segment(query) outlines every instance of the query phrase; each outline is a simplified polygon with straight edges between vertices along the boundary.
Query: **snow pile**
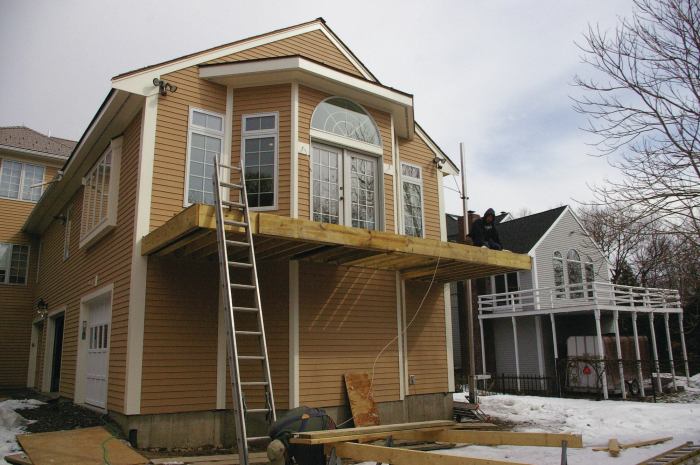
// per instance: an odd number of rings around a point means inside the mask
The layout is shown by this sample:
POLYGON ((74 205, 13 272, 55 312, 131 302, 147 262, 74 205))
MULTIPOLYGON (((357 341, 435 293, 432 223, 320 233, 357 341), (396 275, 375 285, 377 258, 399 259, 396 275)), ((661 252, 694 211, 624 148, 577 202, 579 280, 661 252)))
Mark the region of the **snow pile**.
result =
POLYGON ((0 402, 0 465, 5 465, 8 463, 3 459, 4 456, 19 452, 21 450, 16 441, 16 435, 26 432, 24 428, 31 422, 14 411, 20 409, 34 408, 44 403, 34 399, 27 399, 25 400, 8 400, 0 402))
MULTIPOLYGON (((515 424, 513 430, 525 432, 575 433, 583 435, 584 449, 568 449, 568 463, 572 465, 594 463, 601 465, 610 463, 620 465, 635 464, 687 441, 700 442, 700 403, 671 404, 667 403, 645 403, 629 401, 596 401, 577 399, 565 399, 528 396, 495 395, 480 397, 481 408, 486 414, 499 420, 515 424), (663 437, 673 436, 673 440, 660 445, 627 449, 617 458, 612 458, 605 452, 592 452, 591 447, 606 446, 609 438, 617 438, 622 444, 663 437)), ((516 461, 532 464, 560 464, 560 448, 503 446, 495 447, 470 446, 441 452, 447 454, 516 461)), ((455 394, 455 400, 465 401, 465 394, 455 394)), ((691 378, 691 384, 700 382, 700 375, 691 378)))

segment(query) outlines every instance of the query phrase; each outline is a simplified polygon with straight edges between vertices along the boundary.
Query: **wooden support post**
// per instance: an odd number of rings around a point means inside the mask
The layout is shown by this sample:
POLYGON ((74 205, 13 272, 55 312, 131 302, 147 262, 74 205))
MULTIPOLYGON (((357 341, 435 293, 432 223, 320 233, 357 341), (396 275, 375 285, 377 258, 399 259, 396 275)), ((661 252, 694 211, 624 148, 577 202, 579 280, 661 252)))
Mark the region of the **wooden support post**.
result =
POLYGON ((678 391, 677 387, 675 375, 675 370, 671 339, 670 335, 669 322, 669 314, 667 311, 664 315, 664 319, 665 331, 667 342, 667 347, 671 372, 672 380, 674 391, 678 391))
POLYGON ((444 465, 509 465, 520 464, 523 462, 516 462, 458 456, 419 451, 397 448, 389 448, 382 446, 344 442, 334 445, 338 457, 346 458, 361 462, 375 462, 388 463, 394 465, 433 465, 437 463, 444 465))
POLYGON ((512 321, 513 332, 514 342, 514 349, 516 369, 516 374, 517 390, 519 393, 521 389, 520 376, 519 352, 518 341, 517 328, 516 317, 511 317, 512 321))
POLYGON ((601 325, 600 320, 600 310, 596 309, 594 312, 597 338, 599 354, 601 360, 602 366, 602 372, 601 379, 603 396, 606 401, 609 397, 607 381, 607 373, 605 365, 605 355, 603 342, 602 337, 601 325))
MULTIPOLYGON (((483 319, 479 318, 480 334, 481 355, 482 361, 482 375, 486 375, 486 361, 485 348, 484 329, 483 325, 484 325, 483 319)), ((486 389, 486 381, 484 378, 484 389, 486 389)))
POLYGON ((637 378, 639 383, 640 393, 642 397, 645 397, 645 391, 642 364, 640 356, 640 351, 638 335, 637 322, 637 312, 632 312, 633 331, 634 341, 636 362, 637 374, 637 378))
POLYGON ((554 313, 550 313, 551 329, 552 332, 554 361, 554 370, 558 394, 561 398, 561 391, 559 375, 558 354, 558 342, 557 338, 555 317, 554 313))
MULTIPOLYGON (((649 315, 650 333, 651 333, 652 349, 654 368, 656 372, 656 384, 658 393, 662 393, 662 386, 660 376, 660 370, 656 340, 655 330, 654 325, 654 313, 650 311, 649 315)), ((654 382, 654 380, 651 381, 654 382)))
POLYGON ((624 374, 624 370, 622 356, 620 337, 619 324, 619 313, 616 309, 614 312, 614 329, 615 333, 616 349, 619 367, 619 373, 621 394, 623 399, 627 398, 626 394, 626 390, 624 374))
POLYGON ((685 337, 684 333, 683 316, 682 312, 678 314, 679 320, 679 329, 683 359, 687 385, 689 385, 690 381, 690 375, 686 347, 685 337))

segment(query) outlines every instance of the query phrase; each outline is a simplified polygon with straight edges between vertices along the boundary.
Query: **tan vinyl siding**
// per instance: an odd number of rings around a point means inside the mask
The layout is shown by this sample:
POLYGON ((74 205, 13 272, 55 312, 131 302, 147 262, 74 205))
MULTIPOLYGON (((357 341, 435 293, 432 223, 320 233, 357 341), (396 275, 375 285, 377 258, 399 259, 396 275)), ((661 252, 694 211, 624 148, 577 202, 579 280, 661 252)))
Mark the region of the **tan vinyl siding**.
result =
MULTIPOLYGON (((186 261, 154 258, 149 261, 144 339, 141 414, 151 414, 211 410, 216 408, 218 327, 218 268, 216 262, 186 261)), ((265 327, 276 401, 280 405, 288 405, 288 284, 287 263, 262 263, 258 267, 265 327)), ((251 365, 246 361, 242 366, 242 378, 260 380, 262 376, 261 370, 250 369, 251 365)), ((251 337, 239 338, 239 354, 252 354, 254 349, 251 337)), ((250 406, 260 405, 260 390, 251 390, 246 397, 250 406)), ((251 329, 252 320, 237 314, 237 330, 251 329)), ((235 300, 241 306, 251 306, 249 301, 235 300)), ((230 376, 226 380, 230 407, 230 376)))
MULTIPOLYGON (((425 237, 439 240, 441 238, 440 231, 440 218, 439 197, 437 175, 437 168, 433 161, 435 155, 420 137, 416 135, 413 140, 399 139, 399 147, 400 161, 419 166, 422 170, 424 206, 423 210, 425 237)), ((402 193, 402 187, 399 183, 399 193, 402 193)), ((405 232, 400 231, 401 235, 405 232)))
MULTIPOLYGON (((131 258, 132 253, 135 197, 139 152, 141 119, 138 115, 124 132, 116 228, 89 248, 79 248, 83 194, 82 187, 72 197, 70 247, 70 258, 63 261, 64 225, 58 221, 53 221, 43 235, 40 274, 41 278, 36 294, 48 301, 50 310, 66 307, 60 387, 60 395, 73 399, 75 384, 75 371, 79 332, 80 300, 82 296, 110 284, 114 285, 112 300, 112 321, 110 339, 107 409, 119 412, 124 412, 125 369, 131 258)), ((43 352, 40 348, 38 359, 43 352)))
MULTIPOLYGON (((0 284, 0 365, 0 387, 26 387, 31 335, 31 325, 36 313, 34 309, 34 289, 36 281, 36 269, 38 253, 38 241, 33 241, 31 237, 21 231, 23 224, 36 203, 19 200, 0 198, 0 242, 30 246, 27 279, 26 284, 0 284)), ((54 166, 45 166, 44 182, 50 181, 59 169, 54 166)), ((2 168, 3 157, 0 153, 0 172, 2 168)), ((12 157, 13 160, 24 162, 21 158, 12 157)), ((41 164, 35 161, 26 161, 32 164, 41 164)))
MULTIPOLYGON (((319 103, 332 95, 304 86, 299 86, 299 141, 306 143, 310 143, 311 118, 315 109, 319 103)), ((378 172, 383 172, 382 163, 392 164, 391 118, 389 114, 370 108, 365 107, 375 121, 379 130, 382 142, 383 158, 378 166, 378 172)), ((310 161, 308 156, 299 155, 299 217, 304 218, 310 218, 310 161)), ((384 211, 386 227, 386 231, 393 232, 394 228, 393 188, 391 175, 383 175, 384 203, 384 211)))
POLYGON ((155 229, 183 209, 185 197, 185 180, 187 153, 189 114, 190 107, 206 110, 224 115, 226 110, 226 87, 199 78, 197 66, 193 66, 182 70, 165 75, 163 79, 177 86, 177 92, 169 94, 165 97, 159 97, 157 115, 150 227, 155 229))
POLYGON ((406 332, 406 340, 408 368, 407 376, 415 375, 417 384, 408 386, 408 394, 420 394, 448 392, 448 385, 447 360, 445 326, 444 293, 442 285, 433 285, 423 305, 419 310, 420 304, 428 288, 428 283, 410 281, 405 284, 406 312, 406 323, 410 322, 418 312, 413 322, 406 332))
POLYGON ((234 99, 232 150, 232 162, 234 166, 239 163, 241 151, 241 135, 242 117, 249 114, 275 112, 279 113, 278 144, 278 175, 277 210, 271 212, 290 217, 290 175, 291 164, 290 159, 291 147, 291 84, 281 84, 283 85, 257 87, 234 90, 234 99))
MULTIPOLYGON (((330 406, 345 405, 346 398, 343 374, 347 371, 363 371, 371 373, 373 363, 381 350, 397 334, 395 273, 384 271, 306 263, 301 263, 299 281, 299 355, 300 401, 301 405, 330 406)), ((388 347, 376 363, 374 375, 374 394, 377 401, 399 400, 399 367, 397 343, 388 347)))
POLYGON ((320 30, 316 30, 270 43, 216 59, 208 63, 222 63, 254 59, 269 58, 294 55, 300 55, 363 78, 359 71, 352 63, 320 30))
POLYGON ((36 352, 37 352, 36 363, 34 368, 35 372, 35 381, 33 387, 40 391, 43 380, 43 367, 44 357, 45 343, 46 341, 44 328, 46 323, 40 321, 37 325, 38 334, 36 352))

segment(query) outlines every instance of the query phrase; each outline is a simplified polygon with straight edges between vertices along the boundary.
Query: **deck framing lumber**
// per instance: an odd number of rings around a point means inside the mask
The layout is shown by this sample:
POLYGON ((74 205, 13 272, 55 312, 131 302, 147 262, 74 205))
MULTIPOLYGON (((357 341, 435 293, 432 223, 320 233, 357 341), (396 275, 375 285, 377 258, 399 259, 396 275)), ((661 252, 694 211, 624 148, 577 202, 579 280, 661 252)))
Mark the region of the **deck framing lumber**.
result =
POLYGON ((475 431, 450 429, 439 431, 410 431, 398 432, 393 436, 397 439, 430 441, 439 442, 448 442, 489 446, 504 445, 529 446, 552 447, 561 447, 562 441, 567 441, 567 448, 583 448, 582 436, 577 434, 557 433, 538 433, 495 431, 475 431))

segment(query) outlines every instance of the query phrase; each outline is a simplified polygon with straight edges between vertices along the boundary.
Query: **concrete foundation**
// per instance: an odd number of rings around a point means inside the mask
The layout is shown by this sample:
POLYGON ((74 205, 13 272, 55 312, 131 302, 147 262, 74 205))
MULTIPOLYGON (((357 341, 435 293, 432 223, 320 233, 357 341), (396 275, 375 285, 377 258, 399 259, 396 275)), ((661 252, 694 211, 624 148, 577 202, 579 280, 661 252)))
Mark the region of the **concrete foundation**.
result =
MULTIPOLYGON (((165 414, 137 415, 126 415, 110 412, 110 416, 118 423, 126 435, 132 430, 136 430, 137 447, 145 449, 150 448, 172 449, 177 448, 193 448, 206 446, 233 447, 235 443, 235 431, 233 413, 228 410, 208 411, 165 414)), ((404 401, 395 401, 379 403, 378 408, 382 424, 386 424, 447 419, 451 419, 453 405, 451 393, 438 393, 407 396, 404 401)), ((329 415, 342 427, 351 427, 349 406, 323 407, 329 415)), ((267 435, 265 422, 261 419, 250 421, 248 432, 251 436, 267 435)), ((277 414, 284 414, 281 409, 277 414)))

